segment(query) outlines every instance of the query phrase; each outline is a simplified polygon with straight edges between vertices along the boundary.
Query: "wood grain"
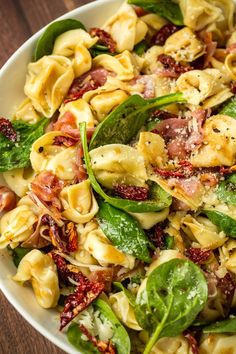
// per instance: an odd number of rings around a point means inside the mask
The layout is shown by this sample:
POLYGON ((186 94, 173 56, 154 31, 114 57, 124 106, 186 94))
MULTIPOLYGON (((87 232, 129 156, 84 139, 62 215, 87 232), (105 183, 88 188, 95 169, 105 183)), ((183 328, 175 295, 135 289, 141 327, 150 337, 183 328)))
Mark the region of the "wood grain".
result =
MULTIPOLYGON (((92 2, 88 0, 0 0, 0 24, 1 22, 0 39, 1 46, 0 55, 0 68, 17 48, 34 33, 51 21, 65 13, 87 3, 92 2)), ((64 352, 52 344, 29 325, 15 310, 0 291, 0 354, 63 354, 64 352)))

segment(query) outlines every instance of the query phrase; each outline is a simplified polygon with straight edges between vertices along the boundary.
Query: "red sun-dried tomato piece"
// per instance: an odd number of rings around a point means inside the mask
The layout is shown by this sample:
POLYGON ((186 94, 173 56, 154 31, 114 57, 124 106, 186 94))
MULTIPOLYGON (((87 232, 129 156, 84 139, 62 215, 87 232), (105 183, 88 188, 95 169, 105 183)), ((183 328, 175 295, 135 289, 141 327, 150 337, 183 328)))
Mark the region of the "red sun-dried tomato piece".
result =
POLYGON ((165 238, 164 227, 162 227, 162 225, 157 224, 154 229, 154 231, 153 235, 150 236, 150 238, 154 245, 158 248, 163 249, 165 244, 165 238))
POLYGON ((91 28, 89 32, 92 37, 98 36, 97 37, 99 38, 98 42, 103 45, 107 47, 111 53, 115 53, 116 51, 116 43, 113 39, 109 33, 104 30, 94 27, 96 28, 91 28))
POLYGON ((201 265, 207 262, 209 258, 212 254, 212 251, 207 249, 197 248, 191 247, 187 249, 185 254, 190 260, 199 265, 201 265))
POLYGON ((183 333, 184 336, 187 340, 191 348, 192 352, 192 354, 199 354, 199 350, 197 341, 193 335, 187 330, 183 333))
POLYGON ((58 250, 62 252, 66 252, 66 247, 64 243, 61 238, 61 235, 60 228, 56 222, 50 215, 46 214, 41 219, 42 224, 50 226, 49 227, 49 235, 51 239, 53 246, 55 246, 58 250))
POLYGON ((65 306, 63 311, 60 317, 61 322, 60 331, 70 322, 82 311, 90 305, 101 293, 104 289, 104 283, 99 283, 91 282, 81 273, 79 273, 79 279, 78 284, 74 293, 67 296, 65 300, 65 306))
POLYGON ((231 300, 232 301, 234 294, 234 293, 236 289, 236 285, 235 281, 230 273, 229 272, 222 278, 217 277, 217 286, 221 291, 226 300, 231 300))
POLYGON ((116 354, 116 350, 114 346, 111 341, 103 341, 96 339, 97 338, 91 335, 91 334, 84 325, 80 325, 79 327, 81 331, 88 339, 94 346, 94 347, 98 349, 98 351, 104 354, 116 354))
POLYGON ((160 118, 162 120, 173 118, 178 118, 178 115, 177 115, 173 113, 162 110, 158 110, 158 109, 154 111, 153 111, 151 115, 151 118, 160 118))
POLYGON ((71 147, 77 144, 78 140, 74 138, 70 137, 62 136, 56 136, 54 139, 54 145, 61 146, 63 145, 67 147, 71 147))
POLYGON ((66 237, 67 242, 66 243, 66 247, 68 252, 76 252, 78 249, 78 235, 75 224, 72 222, 68 222, 67 224, 66 222, 62 229, 63 235, 65 239, 66 237))
POLYGON ((145 11, 142 7, 136 6, 135 5, 134 10, 135 12, 138 17, 141 17, 147 14, 149 12, 145 11))
POLYGON ((171 56, 163 54, 160 54, 158 57, 158 61, 160 61, 164 67, 164 70, 168 72, 168 75, 176 78, 180 76, 180 75, 194 69, 189 65, 183 65, 179 63, 176 62, 171 56))
POLYGON ((231 92, 234 94, 236 94, 236 81, 232 81, 234 82, 231 82, 231 92))
POLYGON ((181 28, 173 24, 166 24, 153 36, 151 41, 153 44, 163 46, 168 38, 174 33, 178 31, 181 28))
POLYGON ((0 118, 0 132, 9 140, 13 142, 16 142, 17 140, 17 133, 13 127, 12 123, 8 119, 4 118, 0 118))
POLYGON ((114 190, 115 192, 120 198, 125 199, 133 200, 138 201, 144 201, 148 199, 148 192, 149 192, 148 188, 145 187, 131 186, 126 185, 122 184, 123 185, 118 185, 114 186, 114 190))
POLYGON ((179 164, 180 167, 175 170, 168 170, 156 168, 155 167, 154 172, 155 172, 161 176, 161 177, 166 178, 172 177, 173 178, 188 178, 192 176, 193 172, 193 167, 191 163, 187 161, 183 160, 184 161, 180 161, 179 164))

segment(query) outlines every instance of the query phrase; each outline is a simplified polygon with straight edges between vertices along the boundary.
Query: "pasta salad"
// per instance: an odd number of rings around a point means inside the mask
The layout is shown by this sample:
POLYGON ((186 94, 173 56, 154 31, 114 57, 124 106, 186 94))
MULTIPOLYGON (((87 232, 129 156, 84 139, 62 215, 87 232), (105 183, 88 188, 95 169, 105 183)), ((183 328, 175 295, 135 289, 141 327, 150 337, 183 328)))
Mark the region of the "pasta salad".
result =
POLYGON ((48 26, 37 42, 32 61, 28 66, 24 92, 26 97, 11 118, 0 117, 0 171, 6 183, 0 187, 0 249, 7 248, 17 269, 12 281, 32 286, 38 304, 45 309, 57 308, 58 328, 66 334, 68 341, 82 353, 137 354, 205 354, 236 353, 236 98, 236 31, 234 25, 235 6, 233 0, 127 0, 113 16, 100 28, 86 29, 80 21, 73 19, 57 21, 48 26))

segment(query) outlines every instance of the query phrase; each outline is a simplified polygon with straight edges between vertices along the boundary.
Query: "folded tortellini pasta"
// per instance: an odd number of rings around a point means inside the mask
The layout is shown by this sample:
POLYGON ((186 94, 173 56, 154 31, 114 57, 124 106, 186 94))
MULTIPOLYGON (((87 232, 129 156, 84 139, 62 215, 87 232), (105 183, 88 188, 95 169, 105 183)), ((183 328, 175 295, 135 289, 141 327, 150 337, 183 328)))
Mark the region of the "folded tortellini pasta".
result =
POLYGON ((79 238, 78 239, 78 249, 74 254, 75 259, 78 261, 87 265, 94 265, 98 264, 97 260, 91 255, 89 251, 87 251, 84 247, 85 241, 86 243, 87 236, 91 231, 95 230, 99 227, 98 226, 95 220, 91 220, 90 222, 83 224, 82 223, 78 224, 77 225, 77 230, 79 238))
POLYGON ((75 170, 76 160, 76 146, 71 147, 67 148, 63 146, 54 145, 54 141, 57 136, 67 136, 61 132, 54 131, 47 133, 34 142, 32 146, 30 157, 31 164, 35 172, 39 173, 46 170, 54 173, 58 178, 66 180, 73 180, 76 174, 75 170))
POLYGON ((219 251, 220 253, 220 258, 221 266, 223 266, 228 270, 233 273, 236 274, 236 241, 232 239, 231 239, 225 243, 220 249, 219 251))
POLYGON ((151 132, 141 132, 139 138, 139 140, 137 145, 137 149, 143 156, 145 160, 145 162, 147 166, 151 165, 155 167, 163 167, 167 162, 168 161, 167 152, 165 148, 165 142, 163 138, 159 135, 151 132))
POLYGON ((113 310, 122 323, 124 323, 127 327, 137 331, 140 331, 142 328, 139 326, 135 316, 134 310, 130 304, 127 297, 126 296, 123 291, 113 294, 109 297, 109 301, 113 310))
POLYGON ((95 68, 102 67, 107 70, 116 74, 117 79, 126 81, 131 80, 138 75, 141 68, 139 67, 140 62, 136 60, 135 56, 134 56, 127 50, 126 50, 120 54, 113 56, 107 54, 103 54, 96 56, 93 60, 93 67, 95 68))
POLYGON ((199 57, 203 55, 205 51, 205 48, 203 44, 197 37, 195 33, 188 27, 185 27, 171 35, 166 41, 164 47, 164 53, 173 57, 176 61, 180 61, 191 62, 195 60, 199 57))
POLYGON ((93 46, 97 42, 98 38, 96 37, 91 37, 89 33, 82 29, 75 29, 73 30, 67 31, 62 34, 58 36, 55 42, 53 50, 53 54, 67 57, 72 60, 75 76, 78 77, 90 70, 92 65, 92 58, 90 53, 88 49, 93 46))
POLYGON ((89 179, 81 182, 81 183, 66 187, 61 191, 60 195, 60 199, 62 203, 64 211, 62 212, 62 216, 76 223, 86 223, 90 221, 94 217, 98 211, 98 205, 92 191, 89 179))
POLYGON ((114 246, 110 242, 104 234, 102 230, 98 227, 97 229, 90 231, 87 235, 86 240, 84 244, 84 249, 88 251, 98 262, 101 265, 105 267, 111 264, 123 266, 130 269, 133 269, 135 264, 135 257, 127 254, 119 250, 114 246))
POLYGON ((34 249, 24 256, 20 263, 18 267, 17 272, 13 279, 14 280, 23 284, 23 283, 27 281, 31 281, 32 285, 37 301, 41 307, 46 308, 52 308, 57 305, 60 294, 58 278, 56 266, 52 259, 49 255, 44 254, 38 250, 34 249))
POLYGON ((35 175, 34 171, 30 168, 26 169, 20 168, 18 169, 14 169, 3 173, 3 175, 4 179, 13 192, 17 194, 20 197, 22 197, 26 195, 26 194, 29 189, 29 185, 33 180, 35 176, 35 175))
POLYGON ((231 166, 235 164, 236 160, 236 121, 231 117, 224 115, 217 115, 211 117, 207 119, 203 127, 204 135, 204 140, 203 144, 197 152, 192 153, 191 159, 191 163, 196 167, 204 167, 227 166, 231 166))
POLYGON ((116 49, 118 52, 122 52, 126 50, 132 51, 135 45, 136 44, 143 40, 148 30, 148 28, 145 22, 138 18, 132 6, 129 5, 125 2, 121 7, 118 12, 107 21, 103 27, 103 29, 107 31, 112 37, 117 44, 116 49))
POLYGON ((65 57, 57 55, 52 55, 48 56, 44 56, 36 62, 28 64, 28 73, 24 89, 25 94, 29 97, 35 109, 46 117, 51 117, 60 106, 71 85, 74 78, 74 73, 71 61, 65 57))
POLYGON ((191 28, 196 31, 202 30, 204 27, 208 27, 212 24, 216 24, 221 31, 232 30, 233 24, 233 20, 234 6, 232 1, 228 0, 212 0, 208 1, 204 0, 178 0, 182 12, 184 17, 184 21, 185 25, 191 28))
POLYGON ((168 21, 162 17, 157 14, 151 13, 149 13, 145 15, 140 17, 140 21, 141 19, 148 27, 148 34, 150 38, 165 25, 169 22, 168 21))
POLYGON ((203 340, 199 347, 200 353, 207 354, 221 354, 226 353, 235 354, 236 352, 235 344, 236 340, 236 335, 214 334, 207 334, 209 335, 205 335, 203 340))
POLYGON ((151 228, 158 223, 164 221, 167 217, 169 213, 169 208, 166 208, 162 210, 157 212, 153 212, 137 213, 130 213, 139 223, 142 227, 143 229, 147 229, 147 230, 151 228))
POLYGON ((222 103, 232 96, 232 91, 231 93, 230 88, 225 85, 225 80, 221 72, 217 69, 206 69, 204 70, 193 70, 185 73, 180 76, 177 81, 176 86, 177 91, 181 91, 189 104, 197 106, 201 104, 201 108, 207 108, 216 106, 222 103))
POLYGON ((27 205, 21 205, 3 215, 0 221, 0 249, 6 248, 8 245, 12 248, 16 247, 22 242, 28 239, 34 231, 34 226, 38 219, 31 207, 27 205))
POLYGON ((38 122, 42 117, 42 115, 37 112, 34 107, 30 99, 28 98, 26 98, 20 105, 15 112, 13 118, 13 120, 19 120, 24 121, 27 123, 34 124, 38 122))
POLYGON ((167 338, 168 337, 162 338, 160 339, 151 350, 151 354, 193 354, 191 347, 188 341, 183 335, 178 335, 180 336, 167 338))
POLYGON ((211 221, 204 217, 199 216, 195 218, 190 215, 186 215, 182 220, 182 228, 186 234, 192 241, 196 241, 204 248, 215 249, 223 245, 227 240, 227 238, 224 232, 218 232, 217 228, 211 221))
POLYGON ((142 155, 134 148, 127 145, 117 144, 112 144, 108 145, 105 145, 90 151, 90 155, 92 167, 94 173, 98 181, 105 187, 112 189, 114 185, 119 184, 123 184, 141 186, 146 186, 145 181, 147 180, 147 176, 144 159, 142 155))
POLYGON ((86 122, 86 126, 89 128, 94 128, 95 122, 93 114, 90 106, 86 101, 82 99, 77 99, 79 100, 72 101, 65 104, 61 106, 59 119, 62 118, 65 113, 68 112, 74 116, 75 120, 76 126, 79 130, 79 124, 82 122, 86 122))

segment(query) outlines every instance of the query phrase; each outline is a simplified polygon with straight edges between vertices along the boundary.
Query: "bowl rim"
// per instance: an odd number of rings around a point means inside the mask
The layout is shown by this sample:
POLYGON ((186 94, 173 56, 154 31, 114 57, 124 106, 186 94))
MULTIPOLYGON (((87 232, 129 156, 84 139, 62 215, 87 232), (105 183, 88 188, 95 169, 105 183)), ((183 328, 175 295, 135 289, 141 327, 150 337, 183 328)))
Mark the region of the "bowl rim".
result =
MULTIPOLYGON (((64 337, 64 341, 55 334, 49 332, 45 329, 43 325, 38 322, 34 316, 29 316, 26 309, 17 301, 17 297, 10 292, 5 284, 0 282, 0 289, 6 298, 19 314, 37 331, 52 343, 69 354, 82 354, 79 350, 74 347, 67 341, 66 336, 64 337)), ((33 46, 36 41, 44 31, 47 26, 56 21, 71 18, 78 18, 81 12, 88 11, 101 5, 111 4, 111 2, 117 3, 119 0, 95 0, 87 4, 80 6, 73 10, 66 13, 50 22, 26 40, 10 57, 0 69, 0 80, 5 71, 11 66, 20 54, 30 47, 33 46)))

